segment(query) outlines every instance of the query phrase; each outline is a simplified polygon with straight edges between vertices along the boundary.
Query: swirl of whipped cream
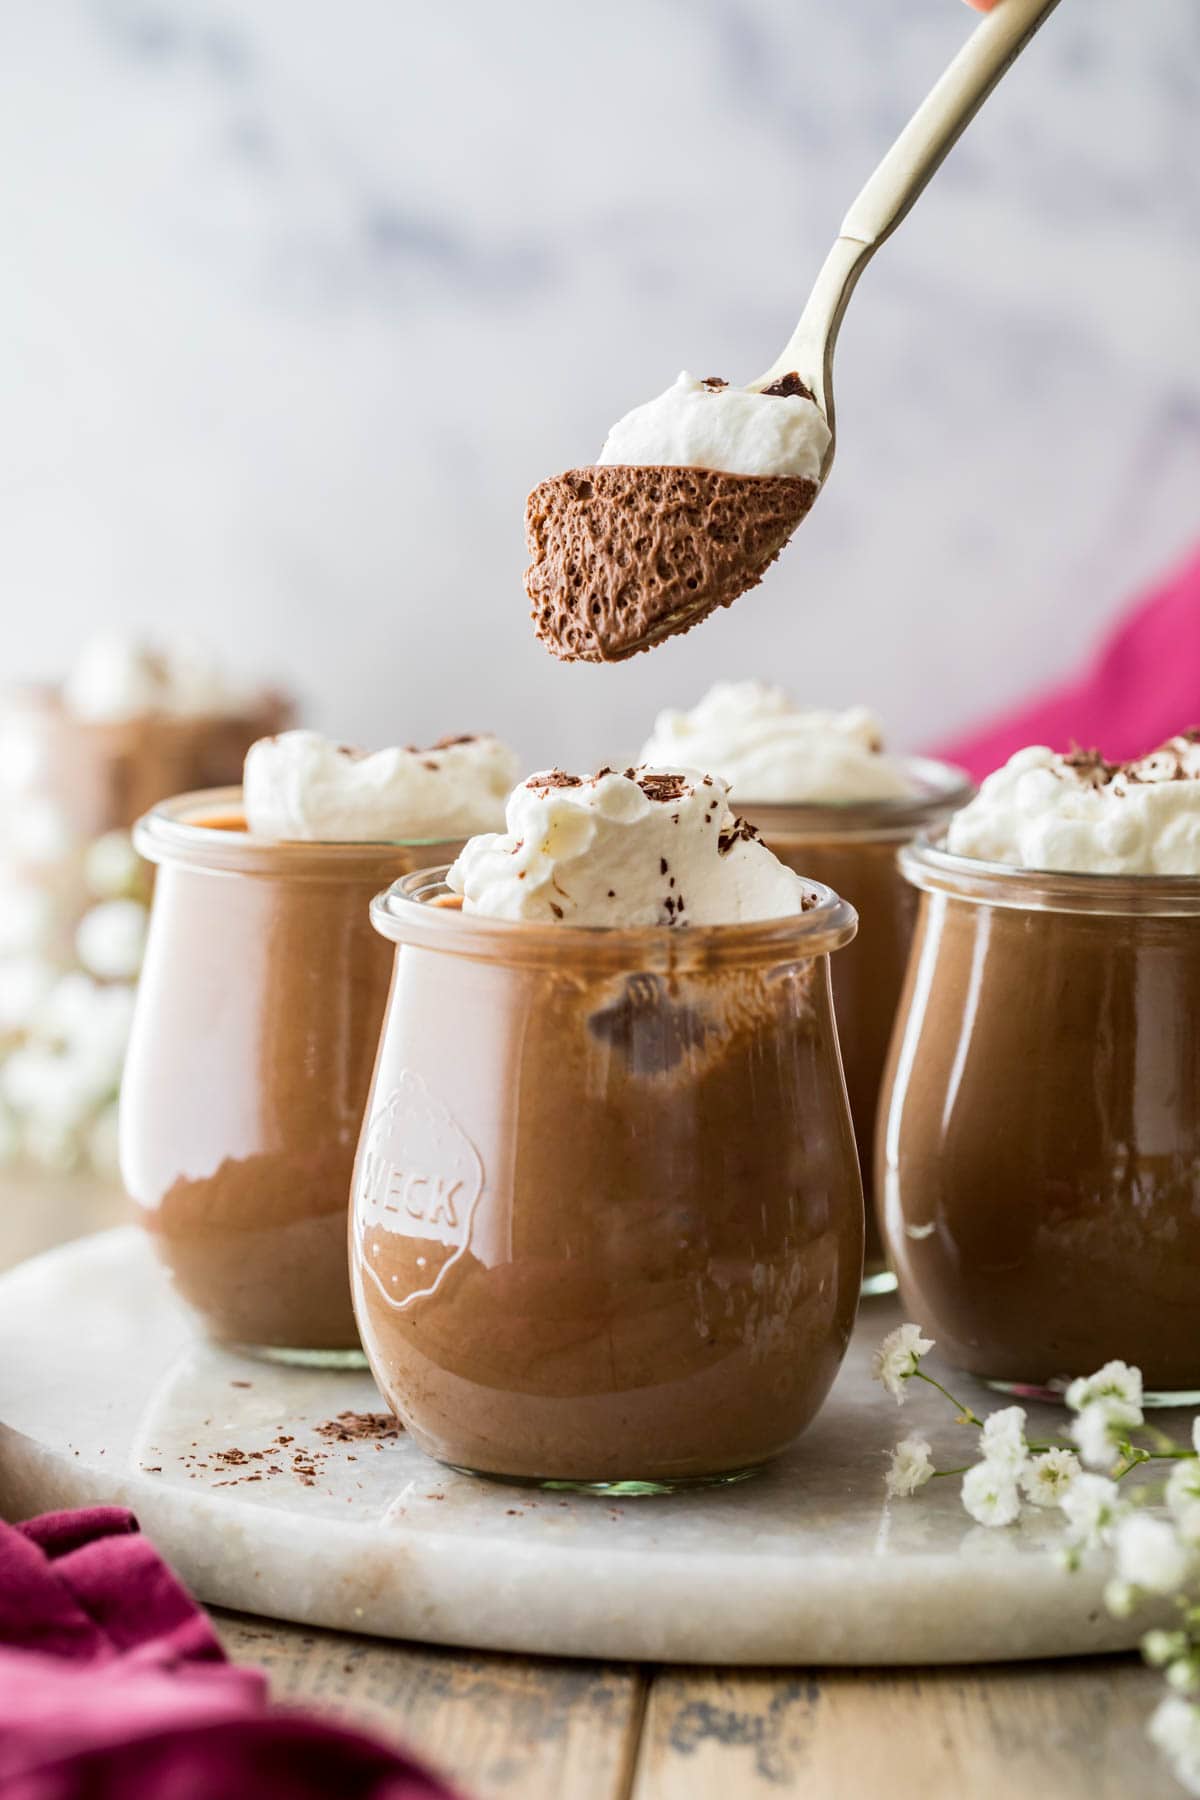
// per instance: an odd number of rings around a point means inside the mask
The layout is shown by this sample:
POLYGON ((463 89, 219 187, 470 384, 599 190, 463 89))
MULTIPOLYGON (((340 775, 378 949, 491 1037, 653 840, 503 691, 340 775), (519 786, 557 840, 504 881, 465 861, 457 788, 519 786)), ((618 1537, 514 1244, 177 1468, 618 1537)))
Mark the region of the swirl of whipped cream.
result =
POLYGON ((601 465, 694 467, 741 475, 799 477, 817 481, 831 434, 822 412, 806 391, 763 392, 737 388, 715 378, 700 380, 684 371, 664 393, 630 411, 612 426, 597 461, 601 465))
POLYGON ((950 820, 945 846, 953 853, 1028 869, 1105 874, 1200 875, 1200 733, 1188 732, 1172 738, 1147 756, 1122 764, 1110 764, 1093 751, 1059 755, 1042 745, 1023 749, 983 781, 976 797, 950 820))
POLYGON ((293 730, 256 741, 245 755, 242 798, 249 832, 254 836, 273 841, 302 840, 375 842, 454 839, 494 826, 503 820, 505 799, 517 776, 517 758, 509 747, 491 735, 445 738, 427 749, 391 747, 372 752, 346 747, 309 730, 293 730))
POLYGON ((716 683, 691 711, 663 710, 640 754, 652 764, 684 763, 722 776, 740 803, 834 804, 911 797, 918 791, 902 767, 883 752, 879 722, 863 707, 837 712, 797 709, 783 689, 752 680, 716 683))
POLYGON ((642 767, 618 773, 606 769, 586 779, 556 770, 532 776, 508 798, 505 833, 474 837, 447 874, 450 887, 463 896, 463 911, 506 919, 624 927, 710 925, 780 917, 804 911, 807 888, 727 806, 727 787, 720 779, 691 770, 666 771, 642 767))

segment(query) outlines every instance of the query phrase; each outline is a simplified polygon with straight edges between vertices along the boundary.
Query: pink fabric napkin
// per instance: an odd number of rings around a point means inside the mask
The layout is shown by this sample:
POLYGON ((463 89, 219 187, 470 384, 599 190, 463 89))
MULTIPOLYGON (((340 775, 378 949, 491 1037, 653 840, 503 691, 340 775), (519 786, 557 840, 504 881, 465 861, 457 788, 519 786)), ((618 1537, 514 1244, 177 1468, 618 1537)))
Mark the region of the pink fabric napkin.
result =
POLYGON ((49 1514, 16 1527, 0 1523, 0 1796, 6 1800, 314 1800, 452 1800, 449 1790, 402 1755, 363 1735, 268 1704, 265 1675, 229 1664, 208 1620, 122 1508, 49 1514))
POLYGON ((1130 607, 1079 675, 981 728, 938 746, 933 753, 965 768, 979 780, 1025 745, 1042 744, 1063 752, 1073 744, 1098 749, 1110 760, 1119 761, 1145 753, 1176 732, 1200 725, 1200 553, 1197 549, 1173 574, 1130 607))

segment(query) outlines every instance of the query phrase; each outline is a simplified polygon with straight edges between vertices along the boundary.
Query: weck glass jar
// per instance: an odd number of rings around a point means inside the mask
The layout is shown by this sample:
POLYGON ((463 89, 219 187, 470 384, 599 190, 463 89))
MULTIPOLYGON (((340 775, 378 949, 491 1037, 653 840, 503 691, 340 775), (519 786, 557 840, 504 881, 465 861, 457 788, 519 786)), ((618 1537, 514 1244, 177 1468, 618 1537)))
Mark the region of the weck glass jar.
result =
POLYGON ((458 1469, 523 1481, 644 1492, 741 1477, 787 1448, 820 1407, 848 1344, 860 1285, 863 1223, 861 1188, 830 999, 829 961, 854 935, 853 908, 815 884, 803 915, 749 924, 669 930, 546 926, 467 915, 454 909, 437 870, 402 879, 371 908, 376 930, 398 947, 391 995, 355 1173, 351 1225, 352 1290, 363 1343, 380 1388, 423 1450, 458 1469))
POLYGON ((877 1167, 887 1241, 908 1315, 920 1322, 953 1362, 1001 1388, 1058 1395, 1067 1381, 1118 1357, 1141 1367, 1148 1387, 1168 1399, 1200 1400, 1200 948, 1200 878, 1033 872, 956 855, 924 841, 901 852, 902 873, 920 892, 919 916, 881 1112, 877 1167))
POLYGON ((346 1227, 351 1171, 391 974, 390 951, 370 927, 369 904, 382 885, 436 853, 457 855, 458 841, 265 843, 247 835, 237 788, 181 796, 154 808, 135 827, 136 848, 158 867, 148 942, 122 1091, 121 1162, 125 1183, 177 1291, 216 1340, 276 1359, 342 1366, 362 1363, 348 1287, 346 1227))
POLYGON ((935 828, 972 797, 972 784, 963 771, 930 758, 889 758, 907 775, 914 792, 908 796, 863 802, 814 804, 734 804, 737 811, 755 825, 774 854, 797 872, 831 887, 856 909, 860 926, 853 942, 832 966, 835 1011, 866 1199, 865 1295, 891 1291, 897 1283, 886 1264, 871 1176, 876 1119, 885 1062, 903 982, 916 910, 916 896, 899 873, 895 857, 900 846, 935 828))

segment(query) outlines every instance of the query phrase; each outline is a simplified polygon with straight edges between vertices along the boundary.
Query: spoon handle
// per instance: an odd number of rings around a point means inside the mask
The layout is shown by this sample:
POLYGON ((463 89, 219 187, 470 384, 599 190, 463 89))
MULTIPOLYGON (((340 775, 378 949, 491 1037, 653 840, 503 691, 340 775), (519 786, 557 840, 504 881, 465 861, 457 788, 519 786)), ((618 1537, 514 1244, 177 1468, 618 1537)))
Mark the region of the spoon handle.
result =
POLYGON ((832 425, 831 361, 836 334, 853 288, 866 262, 903 219, 994 87, 1054 8, 1059 0, 1001 0, 976 28, 886 154, 849 209, 791 340, 770 370, 752 386, 765 386, 788 370, 797 369, 812 383, 832 425))

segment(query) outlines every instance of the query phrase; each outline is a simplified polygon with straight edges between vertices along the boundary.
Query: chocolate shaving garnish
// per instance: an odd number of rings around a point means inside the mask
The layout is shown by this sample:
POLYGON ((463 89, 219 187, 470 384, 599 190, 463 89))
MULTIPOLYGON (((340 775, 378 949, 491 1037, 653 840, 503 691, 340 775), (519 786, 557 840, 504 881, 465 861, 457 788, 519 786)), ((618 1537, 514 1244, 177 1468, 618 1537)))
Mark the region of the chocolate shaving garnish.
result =
POLYGON ((354 1442, 399 1437, 404 1428, 400 1421, 391 1413, 359 1413, 352 1411, 343 1411, 334 1418, 314 1427, 317 1435, 329 1441, 342 1442, 354 1442))
POLYGON ((721 830, 718 839, 718 853, 723 856, 727 855, 739 841, 754 842, 762 842, 761 834, 748 820, 739 817, 734 819, 733 824, 721 830))
POLYGON ((812 391, 796 372, 792 371, 782 376, 761 391, 764 395, 780 397, 802 397, 810 401, 815 399, 812 391))
POLYGON ((688 785, 683 775, 673 774, 644 774, 638 775, 631 771, 631 775, 636 781, 648 799, 655 802, 666 803, 675 801, 684 797, 688 791, 688 785))
POLYGON ((437 751, 478 741, 479 734, 471 733, 444 736, 428 747, 431 751, 437 751))
POLYGON ((528 779, 525 785, 531 790, 576 788, 584 786, 582 778, 556 768, 548 772, 534 776, 528 779))
POLYGON ((711 391, 718 391, 728 387, 729 383, 725 378, 715 377, 703 378, 701 385, 711 391))

